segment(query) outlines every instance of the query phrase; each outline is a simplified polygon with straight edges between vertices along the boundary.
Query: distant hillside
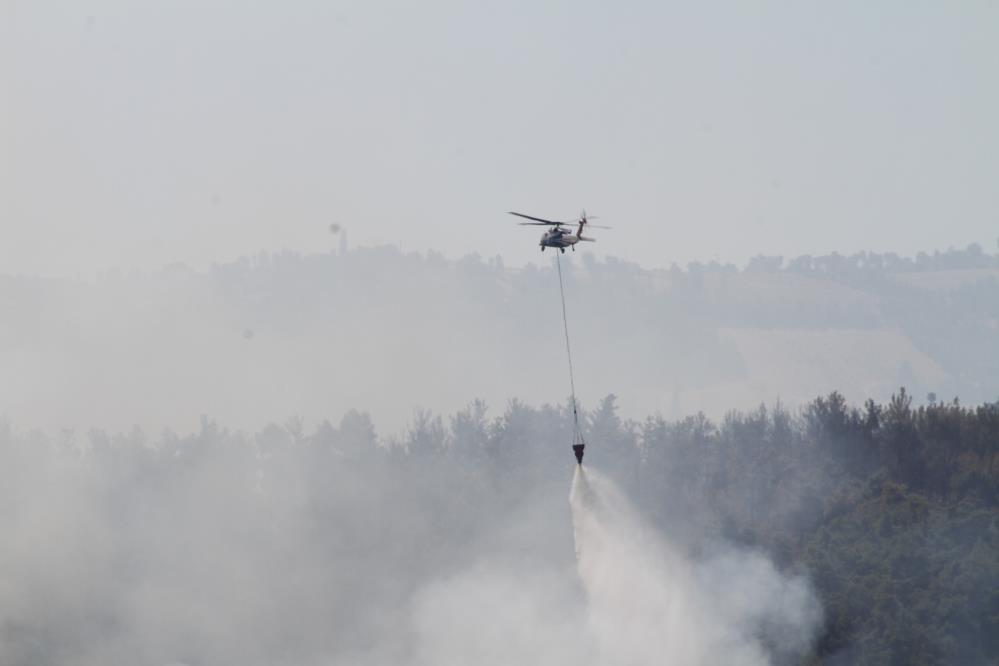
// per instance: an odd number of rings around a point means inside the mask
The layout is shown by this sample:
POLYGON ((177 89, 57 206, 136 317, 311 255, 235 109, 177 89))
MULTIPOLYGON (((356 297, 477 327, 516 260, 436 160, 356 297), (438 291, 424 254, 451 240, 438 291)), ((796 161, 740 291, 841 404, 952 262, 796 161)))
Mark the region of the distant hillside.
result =
MULTIPOLYGON (((513 269, 473 255, 453 262, 438 255, 404 254, 393 248, 363 248, 339 255, 263 254, 196 273, 178 265, 146 274, 108 275, 94 282, 0 277, 0 363, 6 370, 0 386, 0 412, 20 423, 56 428, 82 428, 95 424, 127 428, 135 422, 153 431, 167 424, 195 428, 202 413, 248 429, 297 414, 313 422, 353 407, 369 410, 385 428, 400 429, 419 407, 451 412, 473 394, 499 410, 513 395, 535 402, 560 401, 568 392, 554 265, 513 269)), ((909 386, 918 404, 930 394, 973 402, 999 397, 999 258, 973 247, 909 259, 888 255, 756 258, 743 269, 715 263, 652 271, 610 258, 602 262, 580 252, 563 257, 579 394, 585 404, 614 391, 626 416, 658 412, 675 417, 701 410, 711 415, 775 400, 794 406, 836 389, 853 399, 886 399, 899 385, 909 386)))

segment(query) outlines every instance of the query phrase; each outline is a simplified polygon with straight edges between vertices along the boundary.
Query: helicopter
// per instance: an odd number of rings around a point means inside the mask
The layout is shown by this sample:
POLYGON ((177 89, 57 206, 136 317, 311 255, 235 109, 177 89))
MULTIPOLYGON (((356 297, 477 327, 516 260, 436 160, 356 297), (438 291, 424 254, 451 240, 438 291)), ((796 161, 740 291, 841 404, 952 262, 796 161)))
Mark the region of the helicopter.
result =
POLYGON ((539 243, 542 252, 548 247, 558 248, 564 254, 566 247, 571 247, 575 252, 575 245, 580 241, 596 242, 594 238, 586 237, 582 235, 584 228, 588 226, 595 228, 611 228, 590 224, 584 209, 577 221, 568 222, 554 221, 522 214, 517 212, 509 211, 509 214, 533 221, 520 223, 522 225, 547 226, 553 227, 543 234, 539 243), (575 234, 562 226, 578 225, 578 229, 575 234))

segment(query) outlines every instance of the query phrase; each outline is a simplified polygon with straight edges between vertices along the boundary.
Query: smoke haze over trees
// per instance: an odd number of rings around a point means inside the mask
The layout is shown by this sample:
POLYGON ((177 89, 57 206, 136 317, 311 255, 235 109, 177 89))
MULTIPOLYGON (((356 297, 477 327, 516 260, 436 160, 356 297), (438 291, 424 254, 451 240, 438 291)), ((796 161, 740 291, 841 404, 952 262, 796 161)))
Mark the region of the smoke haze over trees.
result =
POLYGON ((0 660, 8 664, 163 664, 590 663, 597 654, 655 664, 670 656, 691 663, 982 663, 999 659, 999 465, 999 402, 969 408, 946 402, 916 408, 903 390, 887 403, 850 407, 837 392, 811 402, 798 414, 779 406, 709 418, 622 420, 610 395, 585 414, 589 463, 620 487, 633 511, 619 509, 587 539, 578 581, 567 493, 571 420, 567 407, 512 402, 494 419, 478 401, 446 418, 421 411, 401 436, 380 438, 367 415, 350 410, 337 425, 324 421, 307 430, 297 418, 250 433, 229 430, 207 418, 192 435, 90 432, 49 436, 7 425, 0 429, 0 498, 4 519, 0 582, 0 660), (632 621, 607 613, 622 593, 642 607, 632 621), (669 545, 636 549, 640 533, 669 545), (707 620, 696 615, 719 604, 707 620), (612 575, 620 593, 605 587, 612 575))

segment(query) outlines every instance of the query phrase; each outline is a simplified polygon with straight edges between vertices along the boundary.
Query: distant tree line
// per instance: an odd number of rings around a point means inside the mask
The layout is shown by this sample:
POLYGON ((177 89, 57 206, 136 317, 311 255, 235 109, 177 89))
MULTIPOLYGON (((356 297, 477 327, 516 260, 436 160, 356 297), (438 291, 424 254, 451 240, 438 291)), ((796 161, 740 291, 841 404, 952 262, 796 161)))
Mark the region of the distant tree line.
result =
POLYGON ((945 251, 920 252, 914 257, 901 256, 895 253, 860 252, 849 255, 834 253, 819 256, 803 255, 786 260, 780 255, 758 255, 750 259, 744 270, 748 272, 774 272, 782 270, 805 275, 818 274, 843 277, 860 274, 895 273, 987 269, 999 269, 999 255, 990 255, 977 243, 972 243, 962 249, 951 248, 945 251))

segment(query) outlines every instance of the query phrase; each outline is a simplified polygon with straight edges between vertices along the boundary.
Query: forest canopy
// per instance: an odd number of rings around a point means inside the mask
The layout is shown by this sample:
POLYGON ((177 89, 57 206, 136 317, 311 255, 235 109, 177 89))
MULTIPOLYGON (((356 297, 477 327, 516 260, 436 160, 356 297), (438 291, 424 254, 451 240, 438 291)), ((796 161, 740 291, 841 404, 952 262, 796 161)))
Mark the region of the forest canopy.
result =
MULTIPOLYGON (((356 411, 307 429, 300 417, 250 433, 228 429, 206 417, 194 434, 65 432, 57 436, 0 426, 0 501, 11 529, 5 533, 0 653, 6 662, 58 663, 98 642, 127 653, 135 631, 153 632, 164 650, 182 643, 202 646, 193 652, 260 662, 293 654, 310 658, 324 650, 371 651, 423 580, 459 569, 483 545, 501 538, 525 561, 573 562, 565 493, 571 466, 569 413, 565 405, 530 406, 514 399, 494 418, 478 400, 447 418, 420 410, 400 436, 379 437, 369 416, 356 411), (192 603, 224 617, 199 627, 160 608, 139 620, 130 611, 140 586, 169 591, 179 608, 192 603), (259 614, 275 618, 269 629, 246 638, 246 654, 213 651, 211 634, 221 623, 233 630, 258 626, 259 614), (233 615, 230 606, 245 573, 266 592, 233 615), (318 575, 322 585, 301 589, 297 565, 318 575), (32 543, 47 543, 44 568, 27 557, 32 543), (374 582, 349 573, 374 568, 394 573, 374 582), (298 616, 304 609, 334 623, 322 629, 298 616), (224 562, 241 562, 240 569, 215 579, 224 562), (68 513, 69 523, 48 525, 47 517, 68 513), (363 516, 379 516, 376 530, 363 516)), ((657 415, 641 420, 621 419, 613 394, 585 412, 587 463, 613 477, 649 523, 693 554, 727 543, 764 552, 781 570, 805 572, 820 598, 826 618, 811 652, 781 656, 785 663, 985 664, 999 657, 999 402, 968 407, 953 401, 915 406, 904 388, 884 404, 850 405, 836 392, 791 411, 781 405, 728 414, 717 423, 700 414, 672 420, 657 415)))

